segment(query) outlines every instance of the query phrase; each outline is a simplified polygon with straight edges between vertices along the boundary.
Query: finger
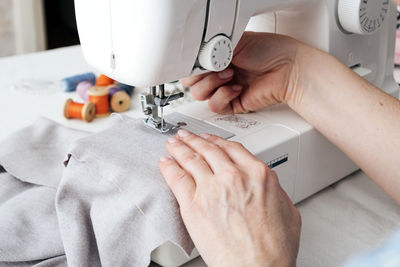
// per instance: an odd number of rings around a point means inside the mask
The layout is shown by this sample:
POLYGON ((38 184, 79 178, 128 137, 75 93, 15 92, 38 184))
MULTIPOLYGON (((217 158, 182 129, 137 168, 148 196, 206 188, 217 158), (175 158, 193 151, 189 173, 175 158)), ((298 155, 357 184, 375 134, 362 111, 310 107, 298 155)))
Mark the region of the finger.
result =
POLYGON ((174 161, 167 157, 162 157, 159 162, 159 167, 162 174, 168 185, 175 196, 180 206, 183 207, 190 205, 195 194, 196 185, 192 177, 185 171, 174 161))
POLYGON ((226 171, 228 167, 233 167, 234 165, 232 161, 226 153, 220 148, 216 145, 200 137, 185 130, 179 130, 177 138, 180 140, 203 157, 211 168, 214 173, 220 173, 226 171))
POLYGON ((175 138, 169 138, 167 144, 167 149, 170 154, 178 163, 178 164, 194 178, 197 184, 201 183, 201 180, 210 176, 214 174, 213 173, 208 165, 201 155, 192 149, 184 143, 175 138))
POLYGON ((232 100, 231 104, 232 110, 232 114, 248 113, 249 111, 249 110, 244 108, 241 98, 243 97, 243 94, 240 94, 239 96, 232 100))
POLYGON ((209 73, 204 73, 199 75, 188 77, 180 79, 181 84, 184 86, 185 86, 189 87, 193 85, 205 77, 206 76, 211 74, 209 73))
POLYGON ((208 104, 210 109, 210 110, 216 113, 223 114, 232 114, 232 108, 231 101, 238 97, 240 94, 244 86, 238 85, 229 86, 231 85, 226 85, 221 87, 210 97, 208 104))
POLYGON ((202 101, 208 99, 215 89, 232 80, 234 72, 232 69, 226 69, 225 71, 212 73, 206 76, 191 86, 190 89, 192 95, 194 99, 202 101))
POLYGON ((256 162, 260 162, 256 157, 245 148, 242 144, 235 142, 229 141, 217 136, 214 135, 204 134, 199 135, 206 140, 217 145, 219 147, 228 155, 234 163, 240 166, 250 166, 254 163, 256 162))

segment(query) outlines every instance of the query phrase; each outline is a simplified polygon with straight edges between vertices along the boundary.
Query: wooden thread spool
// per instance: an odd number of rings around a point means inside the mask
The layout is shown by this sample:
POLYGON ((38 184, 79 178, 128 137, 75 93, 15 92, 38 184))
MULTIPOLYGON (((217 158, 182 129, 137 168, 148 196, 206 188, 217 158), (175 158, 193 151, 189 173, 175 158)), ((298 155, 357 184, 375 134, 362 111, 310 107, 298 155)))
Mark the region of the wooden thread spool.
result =
POLYGON ((108 86, 113 84, 114 82, 114 80, 105 75, 104 76, 103 74, 98 77, 96 82, 96 86, 108 86))
POLYGON ((88 92, 89 96, 89 100, 96 106, 96 117, 105 117, 109 115, 110 114, 109 109, 109 91, 107 87, 91 87, 88 92))
POLYGON ((123 90, 119 88, 115 87, 111 87, 110 89, 109 87, 110 102, 111 110, 118 113, 127 111, 130 107, 131 103, 131 99, 127 93, 123 90))
POLYGON ((96 108, 94 104, 90 102, 84 103, 86 104, 74 102, 73 103, 72 99, 67 99, 64 105, 64 117, 68 119, 74 118, 81 119, 87 122, 91 122, 95 117, 96 113, 96 108))

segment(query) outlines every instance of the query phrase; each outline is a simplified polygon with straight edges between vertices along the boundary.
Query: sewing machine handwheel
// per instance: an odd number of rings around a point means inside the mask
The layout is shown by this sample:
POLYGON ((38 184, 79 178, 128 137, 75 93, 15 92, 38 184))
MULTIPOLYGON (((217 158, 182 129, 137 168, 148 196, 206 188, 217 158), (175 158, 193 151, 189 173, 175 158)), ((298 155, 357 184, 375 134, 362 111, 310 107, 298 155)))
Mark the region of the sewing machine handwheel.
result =
POLYGON ((218 35, 213 37, 210 41, 204 44, 201 49, 198 57, 200 65, 205 69, 213 71, 221 71, 227 68, 232 60, 233 52, 232 44, 231 40, 227 37, 223 35, 218 35))
POLYGON ((350 33, 363 34, 371 34, 377 31, 383 24, 389 9, 389 1, 385 0, 373 0, 369 1, 361 0, 339 0, 338 5, 338 15, 340 23, 344 30, 350 33))

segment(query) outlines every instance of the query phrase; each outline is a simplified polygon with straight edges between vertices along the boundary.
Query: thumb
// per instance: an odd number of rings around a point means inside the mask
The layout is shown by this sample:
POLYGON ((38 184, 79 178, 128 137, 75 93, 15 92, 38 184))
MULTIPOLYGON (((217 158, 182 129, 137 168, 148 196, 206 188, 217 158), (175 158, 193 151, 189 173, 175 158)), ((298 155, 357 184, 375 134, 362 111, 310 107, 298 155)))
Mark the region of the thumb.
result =
POLYGON ((208 103, 210 110, 216 113, 225 114, 231 114, 233 111, 231 103, 231 101, 238 97, 241 93, 243 89, 243 86, 239 85, 226 85, 217 89, 217 90, 210 98, 208 103))

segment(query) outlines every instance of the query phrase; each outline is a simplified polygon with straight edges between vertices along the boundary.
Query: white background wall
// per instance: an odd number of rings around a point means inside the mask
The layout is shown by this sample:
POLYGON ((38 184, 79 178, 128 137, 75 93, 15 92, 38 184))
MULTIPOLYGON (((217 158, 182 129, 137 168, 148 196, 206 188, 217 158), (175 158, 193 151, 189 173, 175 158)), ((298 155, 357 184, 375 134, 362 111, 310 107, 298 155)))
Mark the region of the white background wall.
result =
POLYGON ((13 0, 0 0, 0 57, 7 56, 15 54, 15 39, 13 27, 13 17, 12 19, 13 13, 12 6, 13 0))

